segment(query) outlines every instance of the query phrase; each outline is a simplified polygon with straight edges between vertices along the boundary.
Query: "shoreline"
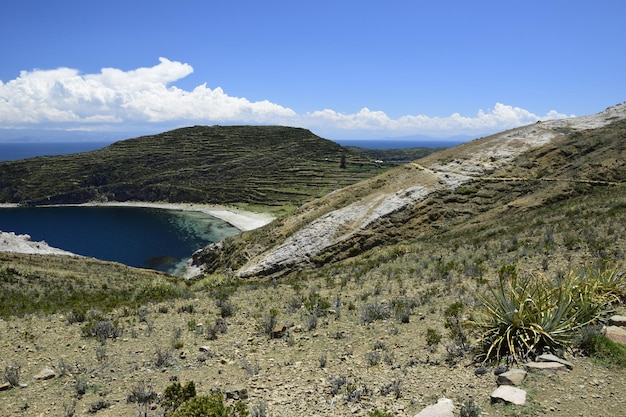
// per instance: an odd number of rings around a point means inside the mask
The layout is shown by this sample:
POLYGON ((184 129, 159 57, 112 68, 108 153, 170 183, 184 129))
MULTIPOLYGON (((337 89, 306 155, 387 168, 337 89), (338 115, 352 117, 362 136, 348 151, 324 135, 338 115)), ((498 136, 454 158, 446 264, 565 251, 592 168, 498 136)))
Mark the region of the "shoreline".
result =
MULTIPOLYGON (((260 213, 248 211, 232 207, 227 207, 219 205, 188 203, 158 203, 150 202, 131 201, 127 202, 92 202, 76 204, 70 204, 43 206, 36 207, 125 207, 152 208, 185 211, 195 211, 204 213, 220 219, 227 222, 242 232, 256 229, 270 223, 276 218, 266 213, 260 213)), ((20 204, 4 203, 0 203, 0 208, 19 208, 20 204)))

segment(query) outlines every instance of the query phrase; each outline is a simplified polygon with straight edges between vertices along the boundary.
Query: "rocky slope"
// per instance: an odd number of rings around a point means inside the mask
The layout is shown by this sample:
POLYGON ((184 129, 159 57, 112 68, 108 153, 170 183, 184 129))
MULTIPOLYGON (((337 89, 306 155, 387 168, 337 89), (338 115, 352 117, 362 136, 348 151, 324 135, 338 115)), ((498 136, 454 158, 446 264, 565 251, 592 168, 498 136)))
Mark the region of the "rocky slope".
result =
MULTIPOLYGON (((573 178, 571 173, 562 178, 545 178, 545 174, 557 173, 559 168, 554 166, 542 172, 528 168, 516 176, 511 174, 515 162, 528 153, 567 139, 576 143, 576 135, 626 120, 626 102, 609 108, 595 115, 560 120, 541 122, 472 141, 455 148, 442 151, 369 180, 335 192, 317 201, 304 205, 292 216, 268 228, 266 232, 276 237, 266 242, 253 241, 237 248, 238 243, 227 241, 210 246, 194 255, 195 263, 211 271, 226 263, 241 278, 285 273, 291 269, 320 262, 345 258, 352 252, 358 252, 381 243, 385 238, 380 236, 398 234, 398 229, 386 226, 411 222, 417 216, 423 215, 428 209, 419 206, 432 196, 477 181, 505 181, 539 179, 546 181, 557 181, 609 183, 620 182, 609 178, 573 178)), ((609 164, 609 171, 623 167, 623 158, 620 166, 619 155, 603 155, 603 163, 609 164)))

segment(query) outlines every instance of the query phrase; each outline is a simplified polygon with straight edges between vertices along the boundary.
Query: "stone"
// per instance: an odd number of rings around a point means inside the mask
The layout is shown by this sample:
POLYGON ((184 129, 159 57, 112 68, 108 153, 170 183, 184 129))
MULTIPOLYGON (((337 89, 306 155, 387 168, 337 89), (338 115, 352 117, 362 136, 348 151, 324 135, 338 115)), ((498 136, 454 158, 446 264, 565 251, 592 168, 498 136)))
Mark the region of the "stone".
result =
POLYGON ((615 315, 609 318, 609 325, 613 326, 622 327, 626 327, 626 316, 616 315, 615 315))
POLYGON ((209 346, 200 346, 199 349, 199 351, 207 353, 210 353, 211 351, 209 346))
POLYGON ((560 363, 564 365, 569 369, 571 370, 573 369, 573 365, 568 361, 557 356, 552 354, 542 354, 536 358, 536 361, 541 362, 555 362, 560 363))
POLYGON ((509 370, 507 366, 505 366, 501 365, 494 368, 493 372, 496 376, 508 371, 509 370))
POLYGON ((12 387, 12 385, 8 383, 2 383, 4 384, 0 384, 0 391, 6 391, 11 389, 12 387))
POLYGON ((496 390, 492 392, 491 397, 491 401, 494 402, 505 401, 503 402, 511 403, 517 405, 521 405, 525 404, 526 398, 526 391, 509 385, 500 385, 496 390))
POLYGON ((527 375, 527 371, 520 369, 512 369, 497 376, 496 381, 498 385, 519 385, 523 382, 527 375))
POLYGON ((452 400, 445 398, 440 398, 436 404, 428 406, 413 417, 453 417, 455 408, 452 400))
POLYGON ((607 328, 606 326, 606 331, 605 336, 610 339, 618 343, 625 344, 626 346, 626 328, 622 327, 614 326, 608 326, 607 328))
POLYGON ((283 325, 277 325, 272 329, 271 336, 273 338, 280 338, 284 336, 287 330, 287 327, 283 325))
POLYGON ((46 380, 51 379, 57 376, 56 372, 51 368, 46 367, 48 368, 45 368, 33 377, 34 379, 39 380, 46 380))
POLYGON ((227 387, 224 391, 224 392, 226 399, 240 400, 244 400, 248 398, 247 388, 236 386, 232 386, 234 387, 227 387))
POLYGON ((563 364, 558 362, 528 362, 525 366, 526 371, 530 372, 537 371, 541 371, 550 373, 554 373, 567 371, 567 367, 563 364))
POLYGON ((477 376, 482 376, 488 373, 490 371, 484 366, 480 366, 474 370, 474 374, 477 376))

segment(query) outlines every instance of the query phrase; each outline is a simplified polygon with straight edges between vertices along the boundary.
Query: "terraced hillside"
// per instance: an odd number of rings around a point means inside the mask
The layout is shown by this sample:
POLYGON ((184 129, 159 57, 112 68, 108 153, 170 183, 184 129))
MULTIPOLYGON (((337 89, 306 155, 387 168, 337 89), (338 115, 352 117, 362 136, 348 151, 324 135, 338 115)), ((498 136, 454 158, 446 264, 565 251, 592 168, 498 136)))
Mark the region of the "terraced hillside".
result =
POLYGON ((285 274, 296 268, 319 265, 357 255, 368 249, 426 236, 434 230, 458 227, 463 228, 476 223, 492 223, 507 213, 541 207, 552 202, 591 192, 594 187, 614 187, 616 195, 622 195, 626 174, 624 138, 626 134, 626 103, 608 109, 597 115, 534 124, 476 140, 457 147, 438 152, 305 205, 291 216, 269 225, 263 231, 231 238, 208 247, 195 255, 195 261, 212 271, 227 267, 236 271, 239 277, 285 274))
POLYGON ((61 204, 108 200, 121 201, 135 200, 144 201, 193 202, 223 204, 242 203, 280 206, 297 205, 316 197, 320 197, 334 190, 381 173, 385 168, 365 157, 348 151, 336 143, 319 137, 305 129, 270 126, 196 126, 118 142, 97 151, 0 163, 0 202, 35 204, 61 204))

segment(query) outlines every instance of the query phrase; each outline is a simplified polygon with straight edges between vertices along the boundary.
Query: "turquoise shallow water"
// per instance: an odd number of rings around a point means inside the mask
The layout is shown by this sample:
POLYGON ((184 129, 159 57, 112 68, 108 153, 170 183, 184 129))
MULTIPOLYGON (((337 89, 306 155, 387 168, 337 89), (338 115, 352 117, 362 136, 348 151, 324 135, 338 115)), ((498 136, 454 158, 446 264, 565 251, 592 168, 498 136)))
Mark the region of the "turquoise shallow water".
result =
POLYGON ((171 273, 177 273, 181 265, 196 250, 226 237, 239 233, 238 229, 222 220, 201 212, 132 207, 38 207, 34 208, 0 208, 0 231, 30 235, 33 241, 46 241, 49 245, 81 255, 94 257, 99 259, 118 262, 135 267, 148 268, 171 273))

